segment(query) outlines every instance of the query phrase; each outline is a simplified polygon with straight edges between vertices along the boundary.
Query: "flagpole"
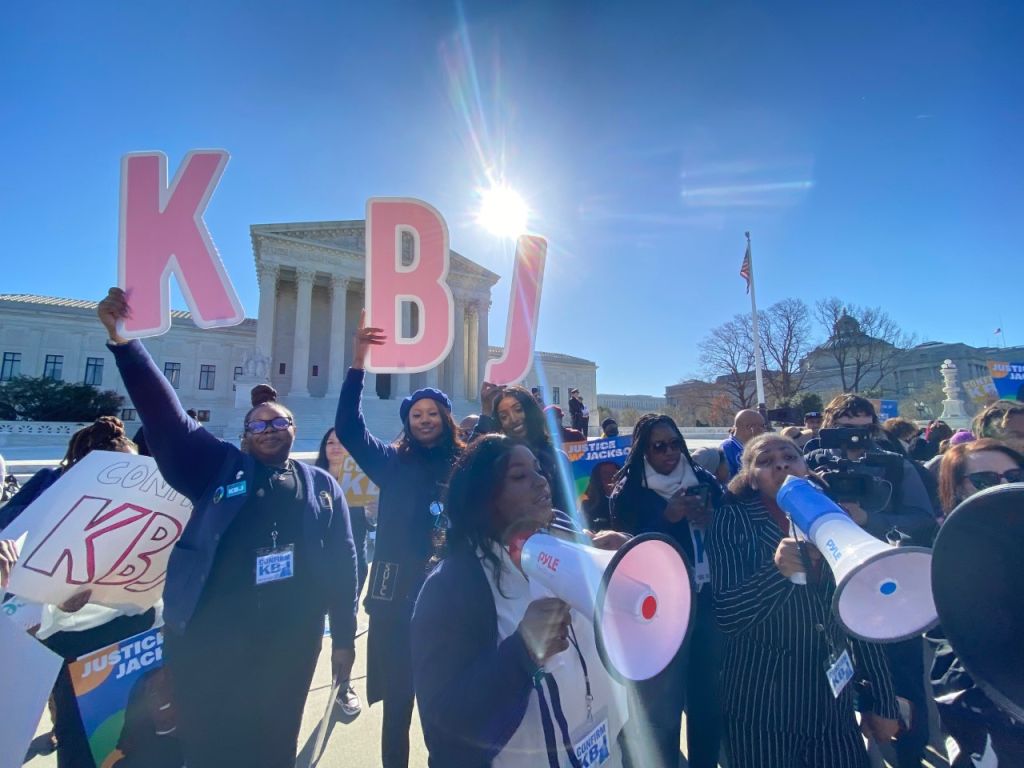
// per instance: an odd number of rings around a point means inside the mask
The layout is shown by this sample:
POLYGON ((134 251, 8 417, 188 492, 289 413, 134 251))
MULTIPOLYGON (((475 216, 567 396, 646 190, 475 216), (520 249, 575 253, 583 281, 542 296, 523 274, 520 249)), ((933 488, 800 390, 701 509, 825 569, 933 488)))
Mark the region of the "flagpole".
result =
POLYGON ((755 376, 758 405, 766 405, 763 380, 763 362, 759 332, 759 323, 756 303, 754 271, 752 261, 752 254, 750 233, 746 231, 747 253, 749 257, 749 281, 752 316, 752 337, 755 361, 755 376))

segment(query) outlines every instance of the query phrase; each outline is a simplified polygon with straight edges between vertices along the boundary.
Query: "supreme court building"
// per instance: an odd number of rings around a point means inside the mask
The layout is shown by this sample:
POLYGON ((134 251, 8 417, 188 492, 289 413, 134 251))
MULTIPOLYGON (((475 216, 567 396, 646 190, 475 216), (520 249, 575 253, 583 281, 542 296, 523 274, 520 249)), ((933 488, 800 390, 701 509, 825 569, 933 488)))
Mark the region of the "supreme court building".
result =
MULTIPOLYGON (((353 337, 364 303, 365 253, 365 221, 348 221, 252 225, 250 230, 259 291, 258 317, 230 328, 197 329, 187 312, 173 311, 171 329, 165 335, 144 340, 154 360, 175 387, 185 408, 195 408, 212 432, 225 437, 238 436, 253 385, 269 381, 297 418, 300 451, 315 447, 326 428, 333 425, 338 396, 352 355, 353 337)), ((17 375, 42 376, 82 382, 125 393, 91 301, 18 294, 0 296, 0 383, 17 375)), ((478 393, 487 359, 501 351, 489 346, 488 326, 492 290, 500 277, 452 250, 448 280, 455 306, 455 338, 449 357, 438 367, 418 374, 367 375, 362 407, 369 429, 385 440, 399 432, 398 401, 417 388, 433 385, 451 396, 455 419, 479 411, 478 393)), ((546 402, 566 401, 569 386, 579 387, 586 402, 596 414, 596 364, 564 354, 538 353, 544 376, 532 369, 524 384, 544 383, 546 402)), ((413 306, 402 315, 406 334, 415 336, 418 320, 413 306)), ((137 416, 128 402, 122 417, 130 424, 137 416)), ((403 253, 411 260, 411 243, 407 242, 403 253)))

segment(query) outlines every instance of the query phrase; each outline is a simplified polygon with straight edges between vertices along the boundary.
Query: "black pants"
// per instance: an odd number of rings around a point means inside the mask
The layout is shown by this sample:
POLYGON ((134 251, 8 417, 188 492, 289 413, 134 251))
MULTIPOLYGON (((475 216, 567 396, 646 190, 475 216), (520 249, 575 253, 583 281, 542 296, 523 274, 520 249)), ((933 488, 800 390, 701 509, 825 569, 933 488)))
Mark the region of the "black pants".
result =
POLYGON ((869 762, 862 738, 853 721, 846 728, 810 735, 761 730, 757 724, 731 718, 725 725, 727 754, 729 768, 867 768, 869 762))
POLYGON ((634 768, 674 768, 678 767, 682 713, 687 712, 687 761, 690 768, 714 768, 718 763, 722 722, 719 682, 722 647, 721 637, 712 613, 710 585, 706 587, 695 595, 697 606, 687 642, 674 660, 663 672, 651 679, 630 686, 630 720, 628 726, 627 763, 634 768))
POLYGON ((383 701, 383 720, 381 740, 381 760, 383 768, 407 768, 409 760, 409 736, 414 700, 414 691, 411 658, 411 617, 403 612, 374 612, 370 617, 368 644, 368 697, 370 702, 383 701))
POLYGON ((298 737, 304 706, 322 643, 322 614, 319 620, 301 622, 312 626, 297 627, 285 634, 254 637, 238 636, 234 641, 168 633, 165 639, 168 665, 172 676, 179 734, 188 768, 221 768, 234 765, 255 768, 294 768, 298 737))
POLYGON ((896 695, 904 698, 911 702, 913 710, 910 728, 900 733, 894 744, 897 760, 898 768, 919 768, 929 739, 928 702, 924 679, 924 640, 920 636, 896 643, 889 643, 884 646, 896 695))
MULTIPOLYGON (((96 768, 79 711, 69 670, 66 662, 60 670, 53 690, 54 708, 54 734, 58 740, 57 755, 58 768, 96 768)), ((155 610, 151 610, 136 616, 120 616, 98 627, 78 632, 58 632, 43 642, 48 648, 64 658, 65 662, 75 660, 92 652, 150 629, 155 621, 155 610)))

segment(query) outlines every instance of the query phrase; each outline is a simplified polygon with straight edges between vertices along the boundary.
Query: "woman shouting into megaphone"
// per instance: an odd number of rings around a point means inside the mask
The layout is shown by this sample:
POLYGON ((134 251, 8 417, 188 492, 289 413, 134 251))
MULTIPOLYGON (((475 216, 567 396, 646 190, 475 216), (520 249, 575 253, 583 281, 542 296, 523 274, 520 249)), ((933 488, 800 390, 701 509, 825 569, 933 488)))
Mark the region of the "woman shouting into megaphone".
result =
POLYGON ((716 617, 726 637, 722 684, 726 728, 725 743, 731 768, 828 765, 838 768, 867 768, 868 760, 855 718, 855 706, 862 711, 862 730, 880 742, 888 741, 896 734, 898 710, 885 656, 879 646, 848 637, 830 607, 836 585, 828 568, 819 569, 813 548, 790 537, 788 520, 775 501, 777 491, 788 476, 806 477, 809 473, 801 452, 793 441, 775 434, 764 434, 745 445, 740 472, 730 482, 727 495, 711 526, 708 539, 716 617), (789 577, 800 571, 808 571, 805 585, 796 585, 789 577))
MULTIPOLYGON (((611 679, 599 657, 591 623, 575 614, 563 600, 535 595, 509 549, 506 532, 531 533, 555 521, 550 485, 531 449, 504 436, 490 435, 478 439, 457 462, 447 488, 446 511, 451 521, 448 556, 428 578, 416 604, 412 626, 413 665, 417 700, 431 765, 464 768, 475 766, 621 766, 622 760, 618 738, 627 716, 624 689, 611 679)), ((593 543, 614 548, 627 538, 614 532, 604 532, 593 543)))

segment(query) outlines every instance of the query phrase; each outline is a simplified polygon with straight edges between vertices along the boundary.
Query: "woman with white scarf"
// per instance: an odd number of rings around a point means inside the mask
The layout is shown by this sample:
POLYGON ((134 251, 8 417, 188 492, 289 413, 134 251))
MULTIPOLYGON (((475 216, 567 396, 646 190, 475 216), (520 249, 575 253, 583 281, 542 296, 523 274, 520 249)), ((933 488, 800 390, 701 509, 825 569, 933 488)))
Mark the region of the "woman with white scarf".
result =
POLYGON ((684 439, 674 421, 668 416, 647 413, 634 427, 632 448, 620 473, 611 500, 612 529, 635 535, 654 532, 671 536, 686 553, 697 591, 689 639, 671 665, 653 679, 636 685, 631 710, 636 736, 626 741, 633 766, 675 767, 678 763, 682 711, 687 711, 687 760, 691 768, 712 768, 718 763, 720 722, 718 688, 721 642, 712 611, 709 567, 704 547, 704 535, 723 493, 715 477, 692 461, 684 439))

